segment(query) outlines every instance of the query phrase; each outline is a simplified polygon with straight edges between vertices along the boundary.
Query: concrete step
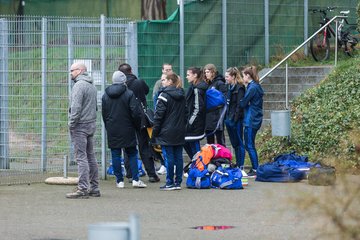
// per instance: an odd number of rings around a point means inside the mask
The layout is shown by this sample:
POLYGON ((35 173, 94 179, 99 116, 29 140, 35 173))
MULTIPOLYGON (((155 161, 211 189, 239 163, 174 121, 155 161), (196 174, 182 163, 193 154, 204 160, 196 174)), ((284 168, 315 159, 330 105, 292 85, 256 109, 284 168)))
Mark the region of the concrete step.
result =
MULTIPOLYGON (((288 76, 300 76, 304 77, 305 76, 309 76, 328 75, 331 71, 333 67, 334 66, 313 66, 309 67, 288 67, 288 76)), ((284 76, 285 78, 285 69, 286 68, 283 67, 276 69, 268 76, 271 77, 284 76)), ((270 68, 264 68, 266 69, 262 69, 259 73, 259 76, 262 76, 269 71, 270 71, 270 68)))
MULTIPOLYGON (((286 87, 285 83, 283 84, 263 84, 261 85, 265 93, 272 92, 284 92, 286 91, 286 87)), ((303 92, 308 89, 313 87, 315 85, 313 84, 306 83, 302 84, 289 84, 288 87, 288 91, 291 92, 303 92)))
MULTIPOLYGON (((319 82, 319 80, 323 80, 326 75, 317 75, 297 76, 290 76, 289 74, 288 79, 288 83, 291 84, 313 84, 313 85, 319 82)), ((285 76, 272 76, 270 77, 265 78, 262 84, 285 84, 286 82, 285 76)))
MULTIPOLYGON (((265 78, 262 84, 262 89, 263 87, 265 93, 264 97, 263 110, 263 126, 264 126, 270 123, 271 111, 278 110, 284 110, 286 107, 286 97, 285 90, 286 92, 285 79, 285 68, 278 68, 272 72, 269 76, 265 78)), ((288 88, 289 106, 292 100, 299 96, 305 91, 315 86, 328 75, 331 71, 333 67, 331 66, 318 66, 314 67, 288 67, 288 81, 289 83, 288 88)), ((271 69, 264 69, 259 73, 260 77, 271 69)))

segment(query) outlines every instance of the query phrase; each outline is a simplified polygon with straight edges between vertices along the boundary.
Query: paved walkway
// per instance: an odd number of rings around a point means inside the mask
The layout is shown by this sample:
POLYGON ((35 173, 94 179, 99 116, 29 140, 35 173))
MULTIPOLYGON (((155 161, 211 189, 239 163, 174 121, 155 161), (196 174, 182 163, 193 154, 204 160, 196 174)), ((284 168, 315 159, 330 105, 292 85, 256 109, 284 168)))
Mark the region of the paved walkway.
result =
POLYGON ((0 186, 0 238, 5 240, 20 239, 58 239, 87 239, 88 225, 101 222, 128 222, 130 214, 135 213, 140 217, 141 240, 194 240, 205 239, 209 240, 271 239, 313 239, 317 233, 313 226, 317 218, 300 213, 290 201, 291 197, 311 191, 317 191, 318 187, 308 185, 306 181, 298 183, 260 183, 250 179, 248 188, 241 190, 220 190, 216 189, 202 190, 193 190, 184 188, 180 191, 160 191, 159 187, 165 182, 163 176, 161 182, 153 184, 149 183, 146 189, 133 189, 129 184, 125 183, 125 189, 116 189, 114 179, 100 182, 102 197, 81 200, 66 199, 65 194, 74 188, 67 186, 40 184, 5 186, 0 186), (235 226, 231 229, 214 231, 195 230, 191 228, 203 225, 226 225, 235 226))

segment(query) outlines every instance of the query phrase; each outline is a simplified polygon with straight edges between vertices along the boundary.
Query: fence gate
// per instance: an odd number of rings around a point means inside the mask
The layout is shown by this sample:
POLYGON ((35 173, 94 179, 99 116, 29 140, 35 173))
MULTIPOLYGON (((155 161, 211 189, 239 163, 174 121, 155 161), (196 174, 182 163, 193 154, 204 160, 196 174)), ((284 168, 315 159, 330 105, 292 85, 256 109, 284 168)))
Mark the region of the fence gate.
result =
MULTIPOLYGON (((0 111, 1 115, 0 150, 0 184, 10 184, 34 182, 40 182, 49 176, 62 176, 64 158, 68 157, 72 163, 71 145, 67 126, 69 101, 72 83, 68 72, 71 64, 75 61, 82 61, 86 64, 98 90, 98 107, 97 130, 95 138, 96 153, 103 179, 105 176, 105 163, 107 154, 105 142, 105 131, 102 125, 101 112, 101 97, 105 88, 111 81, 111 76, 121 63, 126 62, 132 66, 135 74, 137 71, 137 42, 136 23, 123 19, 106 18, 102 16, 98 18, 62 18, 54 17, 50 18, 6 16, 0 19, 0 111)), ((69 172, 76 172, 76 165, 71 165, 69 172)))

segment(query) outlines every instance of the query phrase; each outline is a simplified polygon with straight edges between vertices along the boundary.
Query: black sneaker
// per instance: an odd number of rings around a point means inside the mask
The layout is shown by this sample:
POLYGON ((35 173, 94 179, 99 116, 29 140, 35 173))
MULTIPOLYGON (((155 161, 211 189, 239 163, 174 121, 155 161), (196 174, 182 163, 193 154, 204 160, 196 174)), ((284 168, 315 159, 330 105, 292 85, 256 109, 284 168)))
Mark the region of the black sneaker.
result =
POLYGON ((76 189, 74 192, 66 194, 66 198, 73 199, 87 199, 89 198, 89 194, 88 191, 84 190, 76 189))
POLYGON ((99 190, 90 190, 88 194, 90 195, 88 196, 95 197, 100 197, 101 195, 99 190))
POLYGON ((149 182, 153 183, 161 181, 160 180, 160 178, 159 177, 155 175, 156 176, 150 177, 149 178, 149 182))
POLYGON ((171 184, 172 185, 165 185, 160 187, 160 190, 170 191, 171 190, 175 190, 175 186, 171 184))
POLYGON ((249 178, 256 178, 256 170, 252 169, 247 173, 248 177, 249 178))
POLYGON ((181 185, 182 184, 176 183, 174 187, 176 191, 177 190, 181 190, 182 188, 181 189, 181 185))

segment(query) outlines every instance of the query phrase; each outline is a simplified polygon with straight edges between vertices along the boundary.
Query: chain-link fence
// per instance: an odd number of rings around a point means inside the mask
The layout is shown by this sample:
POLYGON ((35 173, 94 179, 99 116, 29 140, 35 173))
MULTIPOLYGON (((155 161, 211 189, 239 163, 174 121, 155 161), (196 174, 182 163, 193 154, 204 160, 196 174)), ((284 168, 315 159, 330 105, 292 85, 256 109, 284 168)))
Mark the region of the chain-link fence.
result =
MULTIPOLYGON (((0 158, 1 170, 0 184, 33 181, 38 181, 54 172, 58 173, 62 171, 65 155, 72 161, 72 153, 67 124, 70 91, 72 83, 68 71, 71 64, 75 61, 84 61, 98 89, 98 106, 101 106, 101 97, 105 86, 113 71, 117 69, 119 63, 128 62, 137 68, 136 55, 136 24, 123 19, 89 18, 59 18, 21 17, 7 17, 0 19, 0 52, 2 57, 0 67, 1 87, 1 154, 0 158), (20 176, 24 175, 35 177, 29 180, 20 176)), ((98 111, 96 142, 97 159, 101 161, 104 148, 104 136, 101 125, 101 111, 98 111)))
MULTIPOLYGON (((243 0, 212 0, 196 1, 185 0, 183 9, 179 8, 167 21, 145 21, 133 23, 125 19, 104 18, 36 17, 0 16, 0 127, 0 184, 17 183, 40 181, 51 173, 62 174, 64 156, 72 157, 67 124, 67 116, 71 83, 68 69, 74 60, 81 60, 88 66, 99 92, 99 100, 114 70, 123 62, 131 63, 135 74, 146 81, 151 89, 161 74, 161 65, 166 62, 173 64, 175 71, 183 76, 189 66, 203 66, 208 63, 214 63, 221 73, 228 66, 241 66, 249 63, 262 64, 277 55, 290 52, 318 27, 318 16, 309 15, 308 9, 330 6, 337 6, 339 10, 351 9, 350 22, 355 22, 356 0, 333 1, 281 0, 255 0, 250 2, 243 0)), ((99 110, 96 140, 96 153, 104 175, 104 167, 107 154, 105 142, 105 135, 99 110)), ((150 93, 147 99, 152 106, 152 98, 150 93)))

